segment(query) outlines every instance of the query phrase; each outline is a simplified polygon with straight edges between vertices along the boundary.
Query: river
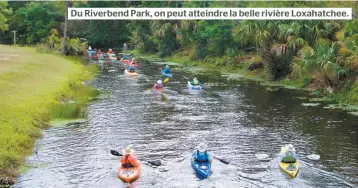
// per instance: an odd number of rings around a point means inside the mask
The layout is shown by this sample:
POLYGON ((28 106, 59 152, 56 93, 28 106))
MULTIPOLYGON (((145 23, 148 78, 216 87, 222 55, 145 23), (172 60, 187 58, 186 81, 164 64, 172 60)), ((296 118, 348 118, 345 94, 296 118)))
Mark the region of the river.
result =
POLYGON ((301 104, 309 100, 301 99, 308 96, 306 92, 280 88, 271 90, 256 82, 243 79, 229 80, 218 72, 206 72, 197 76, 204 85, 204 90, 197 93, 188 92, 186 86, 187 80, 193 77, 190 72, 176 71, 169 81, 165 90, 165 98, 146 92, 161 75, 158 69, 159 64, 140 62, 139 78, 128 78, 121 72, 105 72, 94 79, 91 84, 103 91, 111 92, 111 96, 92 103, 88 109, 88 121, 84 124, 61 127, 54 127, 43 131, 43 137, 36 142, 34 154, 28 157, 27 166, 34 166, 20 175, 14 188, 46 187, 77 188, 99 187, 103 188, 126 187, 116 176, 119 158, 110 154, 111 149, 120 150, 128 144, 132 144, 138 158, 145 160, 161 160, 161 167, 153 167, 143 164, 141 177, 132 185, 139 188, 200 188, 280 187, 358 187, 358 117, 342 112, 325 109, 321 106, 313 107, 302 106, 301 104), (213 154, 229 161, 229 166, 214 160, 212 168, 213 172, 209 179, 201 180, 197 177, 190 165, 190 155, 195 146, 201 142, 205 142, 213 154), (300 164, 300 171, 297 177, 293 179, 279 169, 278 163, 280 146, 291 142, 296 148, 300 164), (306 158, 311 154, 321 155, 317 161, 306 158), (260 161, 255 154, 265 154, 269 157, 260 161))

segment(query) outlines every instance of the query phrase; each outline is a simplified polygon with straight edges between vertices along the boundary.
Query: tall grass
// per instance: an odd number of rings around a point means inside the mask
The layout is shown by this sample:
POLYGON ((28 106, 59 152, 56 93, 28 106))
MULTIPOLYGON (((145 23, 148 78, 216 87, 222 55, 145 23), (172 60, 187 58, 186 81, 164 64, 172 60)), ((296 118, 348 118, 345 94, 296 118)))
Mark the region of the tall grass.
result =
POLYGON ((23 161, 26 155, 31 154, 34 142, 41 134, 40 130, 48 126, 47 122, 52 118, 74 118, 79 116, 79 108, 84 106, 88 99, 87 95, 91 95, 97 92, 81 83, 82 81, 90 79, 92 73, 79 63, 74 61, 57 56, 48 54, 38 54, 34 48, 9 47, 0 45, 0 149, 0 182, 6 178, 7 182, 12 183, 17 174, 17 168, 23 161), (70 100, 76 103, 65 104, 70 100))

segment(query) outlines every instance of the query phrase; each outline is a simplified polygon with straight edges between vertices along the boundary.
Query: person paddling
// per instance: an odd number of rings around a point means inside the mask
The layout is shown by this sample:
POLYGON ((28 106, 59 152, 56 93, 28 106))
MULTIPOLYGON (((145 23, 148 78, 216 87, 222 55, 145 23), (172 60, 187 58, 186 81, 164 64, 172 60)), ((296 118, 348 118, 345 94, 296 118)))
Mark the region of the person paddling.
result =
POLYGON ((213 158, 212 158, 211 154, 207 151, 207 145, 203 144, 205 143, 200 143, 196 151, 195 149, 193 152, 194 158, 195 156, 195 161, 202 163, 203 163, 207 162, 212 163, 213 158))
POLYGON ((292 144, 288 144, 286 147, 286 152, 284 152, 280 158, 280 161, 284 163, 295 163, 297 159, 296 152, 294 151, 296 151, 292 144))
POLYGON ((132 59, 131 63, 134 64, 136 64, 136 62, 135 58, 132 58, 132 59))
POLYGON ((111 54, 112 53, 113 53, 112 49, 109 49, 107 53, 111 54))
POLYGON ((136 167, 140 165, 139 161, 137 161, 134 155, 134 150, 129 146, 126 147, 126 148, 122 150, 123 155, 120 160, 121 166, 123 166, 125 168, 129 168, 136 167))
POLYGON ((155 89, 160 89, 164 87, 164 85, 163 85, 161 80, 158 80, 156 84, 154 86, 155 89))
POLYGON ((169 65, 167 65, 161 70, 166 74, 170 74, 171 71, 169 65))
POLYGON ((102 57, 103 54, 102 53, 100 49, 99 49, 97 53, 99 57, 102 57))
POLYGON ((201 84, 195 76, 194 78, 190 83, 190 84, 195 86, 200 85, 201 85, 201 84))

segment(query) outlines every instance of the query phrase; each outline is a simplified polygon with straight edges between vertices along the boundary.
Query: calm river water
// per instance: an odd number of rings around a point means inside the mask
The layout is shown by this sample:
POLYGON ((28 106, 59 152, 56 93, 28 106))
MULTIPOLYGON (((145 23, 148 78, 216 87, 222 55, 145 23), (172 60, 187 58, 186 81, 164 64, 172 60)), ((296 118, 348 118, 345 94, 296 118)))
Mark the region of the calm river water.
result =
POLYGON ((187 80, 194 76, 190 72, 176 71, 167 84, 164 97, 146 91, 160 78, 159 63, 140 63, 139 78, 126 77, 122 72, 104 72, 90 83, 101 90, 111 93, 110 97, 94 102, 88 107, 88 120, 85 124, 62 127, 53 127, 43 132, 43 138, 36 142, 36 152, 28 158, 28 166, 35 166, 19 176, 18 181, 13 187, 20 188, 42 187, 81 188, 98 187, 102 188, 127 187, 116 176, 119 158, 110 154, 111 149, 120 150, 128 144, 132 144, 138 158, 146 160, 162 160, 162 166, 155 168, 142 164, 142 175, 132 186, 140 188, 202 188, 278 187, 356 187, 358 183, 358 117, 342 112, 325 109, 321 106, 313 107, 301 106, 309 100, 302 100, 307 94, 299 91, 284 89, 270 90, 256 82, 245 80, 229 80, 218 72, 207 72, 196 76, 204 85, 204 90, 198 93, 189 92, 186 87, 187 80), (213 154, 230 161, 230 165, 223 164, 218 161, 213 162, 213 173, 207 180, 199 180, 190 165, 190 153, 199 142, 205 142, 213 154), (278 163, 280 147, 290 142, 295 146, 301 166, 298 176, 293 179, 279 169, 278 163), (320 155, 320 160, 314 161, 306 157, 312 154, 320 155), (269 157, 260 161, 255 154, 265 154, 269 157))

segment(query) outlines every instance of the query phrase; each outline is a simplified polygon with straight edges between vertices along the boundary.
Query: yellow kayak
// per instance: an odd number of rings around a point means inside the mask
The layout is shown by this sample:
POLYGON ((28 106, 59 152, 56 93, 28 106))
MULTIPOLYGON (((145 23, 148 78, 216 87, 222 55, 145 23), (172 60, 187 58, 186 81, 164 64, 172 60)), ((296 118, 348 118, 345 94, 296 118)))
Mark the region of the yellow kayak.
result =
MULTIPOLYGON (((297 161, 294 163, 284 163, 280 161, 279 164, 280 168, 292 177, 296 177, 299 171, 299 163, 297 161)), ((280 156, 286 151, 286 147, 284 146, 282 146, 280 154, 280 156)))
POLYGON ((125 70, 125 73, 128 75, 134 76, 138 76, 138 73, 136 72, 130 72, 127 70, 125 70))

